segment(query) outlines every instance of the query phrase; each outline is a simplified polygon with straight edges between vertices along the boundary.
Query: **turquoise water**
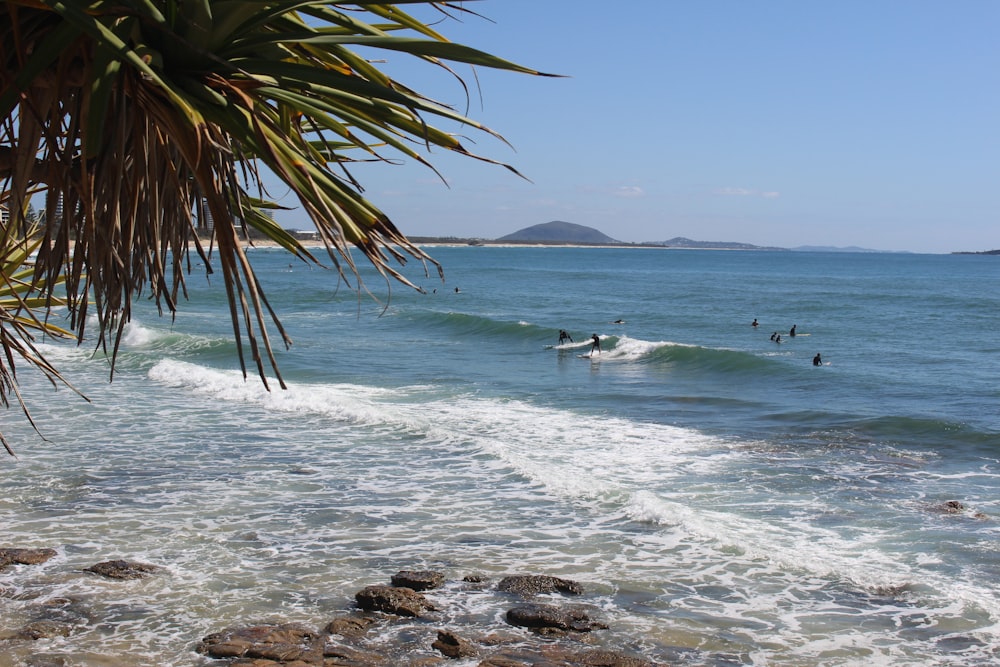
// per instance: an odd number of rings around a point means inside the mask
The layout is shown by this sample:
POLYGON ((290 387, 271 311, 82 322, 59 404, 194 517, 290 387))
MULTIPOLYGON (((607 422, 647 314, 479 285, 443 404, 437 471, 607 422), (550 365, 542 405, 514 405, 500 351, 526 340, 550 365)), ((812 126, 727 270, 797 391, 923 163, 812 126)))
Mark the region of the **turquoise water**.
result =
MULTIPOLYGON (((60 554, 48 564, 0 572, 1 630, 20 628, 46 600, 75 599, 89 620, 68 637, 8 646, 0 664, 22 665, 31 653, 65 657, 72 664, 103 664, 101 655, 139 665, 209 664, 191 652, 198 638, 233 624, 278 619, 320 624, 351 606, 354 592, 401 569, 440 569, 456 580, 467 574, 545 573, 579 580, 612 629, 597 641, 678 665, 988 665, 1000 660, 1000 268, 996 257, 553 248, 439 247, 431 252, 446 268, 444 285, 411 265, 406 272, 428 290, 423 295, 364 276, 378 303, 338 286, 333 274, 293 263, 280 251, 254 250, 251 257, 295 344, 277 357, 289 390, 268 392, 238 373, 222 288, 196 275, 177 321, 158 318, 146 303, 127 333, 113 384, 106 363, 85 349, 46 347, 53 360, 94 401, 90 405, 25 374, 27 397, 46 442, 9 412, 3 428, 21 458, 1 460, 0 533, 12 546, 54 546, 60 554), (78 570, 117 556, 158 564, 170 573, 137 583, 102 582, 78 570), (602 337, 602 351, 587 359, 593 332, 602 337), (951 499, 967 508, 956 515, 939 511, 951 499), (566 329, 577 343, 556 346, 559 329, 566 329)), ((488 596, 470 596, 458 610, 445 610, 433 627, 492 621, 500 612, 488 596)))

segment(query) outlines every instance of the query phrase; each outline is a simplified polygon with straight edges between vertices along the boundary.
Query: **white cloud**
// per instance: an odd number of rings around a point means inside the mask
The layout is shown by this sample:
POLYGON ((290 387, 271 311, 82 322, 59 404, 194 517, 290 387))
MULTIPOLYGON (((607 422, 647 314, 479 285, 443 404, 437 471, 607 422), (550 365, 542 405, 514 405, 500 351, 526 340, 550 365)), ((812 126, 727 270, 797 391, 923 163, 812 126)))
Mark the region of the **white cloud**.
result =
POLYGON ((614 195, 618 197, 631 198, 641 197, 645 195, 644 190, 638 186, 620 186, 614 191, 614 195))
POLYGON ((746 196, 766 198, 776 198, 780 196, 780 193, 776 191, 760 191, 755 189, 738 187, 725 187, 715 190, 715 194, 726 196, 746 196))

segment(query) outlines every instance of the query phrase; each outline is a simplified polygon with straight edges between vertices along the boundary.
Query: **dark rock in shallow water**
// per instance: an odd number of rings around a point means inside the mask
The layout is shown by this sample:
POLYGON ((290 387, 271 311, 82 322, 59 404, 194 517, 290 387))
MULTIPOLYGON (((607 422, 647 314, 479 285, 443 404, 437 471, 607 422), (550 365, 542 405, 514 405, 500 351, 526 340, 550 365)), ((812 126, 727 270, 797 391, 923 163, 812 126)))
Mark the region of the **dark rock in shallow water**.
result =
POLYGON ((497 587, 500 591, 518 594, 524 597, 530 597, 542 593, 560 592, 577 595, 584 593, 582 585, 573 581, 545 575, 517 575, 506 577, 501 580, 497 587))
POLYGON ((590 619, 589 615, 581 609, 575 608, 563 609, 553 605, 539 604, 522 604, 507 611, 506 620, 513 625, 537 629, 552 628, 565 631, 584 632, 589 632, 596 629, 607 629, 607 625, 590 619))
POLYGON ((431 571, 415 571, 405 570, 399 572, 391 577, 392 586, 409 588, 415 591, 421 591, 439 588, 444 582, 445 578, 442 573, 431 571))
POLYGON ((25 663, 25 667, 68 667, 69 664, 65 656, 53 655, 40 655, 36 654, 29 657, 25 663))
POLYGON ((433 648, 449 658, 456 658, 472 657, 478 655, 479 651, 471 642, 460 637, 451 631, 439 630, 437 640, 432 643, 433 648))
MULTIPOLYGON (((322 630, 313 631, 297 623, 235 627, 206 637, 196 648, 200 654, 222 660, 231 667, 440 667, 451 660, 486 667, 657 667, 658 663, 611 650, 593 648, 615 638, 581 634, 609 627, 589 616, 595 610, 588 606, 523 603, 506 612, 507 626, 495 627, 496 615, 466 624, 459 607, 456 628, 436 629, 427 621, 366 612, 383 612, 403 617, 420 617, 437 607, 410 587, 375 585, 356 592, 357 609, 330 621, 322 630)), ((499 591, 528 595, 546 592, 583 593, 582 587, 574 582, 545 576, 508 577, 494 594, 486 593, 494 605, 511 601, 499 591)), ((435 595, 443 601, 462 596, 468 590, 449 587, 435 595)), ((401 572, 407 578, 413 573, 401 572)))
POLYGON ((70 636, 78 627, 87 626, 90 622, 86 609, 73 600, 62 598, 55 598, 47 601, 37 608, 37 614, 13 636, 18 639, 35 640, 70 636))
POLYGON ((290 623, 278 625, 262 625, 228 629, 205 637, 196 648, 197 652, 215 658, 243 658, 260 659, 280 663, 290 663, 296 661, 306 664, 323 664, 323 639, 321 635, 299 624, 290 623))
POLYGON ((420 617, 423 612, 436 609, 423 595, 409 588, 376 585, 368 586, 354 595, 359 607, 367 611, 379 611, 403 616, 420 617))
POLYGON ((53 549, 47 548, 4 548, 0 550, 0 571, 10 564, 33 565, 43 563, 55 556, 57 552, 53 549))
POLYGON ((328 634, 334 634, 353 639, 363 637, 372 626, 376 624, 375 618, 361 617, 341 617, 331 620, 324 629, 324 632, 328 634))
POLYGON ((544 667, 658 667, 656 663, 644 659, 604 650, 580 650, 558 645, 551 645, 535 649, 518 648, 506 650, 488 657, 479 663, 478 667, 534 667, 544 665, 544 667))
MULTIPOLYGON (((961 501, 955 500, 950 500, 938 505, 934 506, 933 510, 948 514, 964 514, 969 510, 961 501)), ((972 517, 978 519, 986 519, 989 517, 983 513, 978 511, 975 511, 970 513, 972 517)))
POLYGON ((91 572, 113 579, 126 580, 139 579, 144 577, 159 570, 159 568, 155 566, 143 563, 120 560, 111 560, 98 563, 84 570, 91 572))
POLYGON ((323 650, 323 667, 389 667, 394 664, 385 656, 379 653, 359 650, 339 643, 327 643, 323 650))
POLYGON ((73 625, 69 623, 61 621, 45 619, 40 619, 31 622, 22 627, 17 633, 17 638, 33 640, 46 639, 57 637, 67 637, 72 633, 73 625))

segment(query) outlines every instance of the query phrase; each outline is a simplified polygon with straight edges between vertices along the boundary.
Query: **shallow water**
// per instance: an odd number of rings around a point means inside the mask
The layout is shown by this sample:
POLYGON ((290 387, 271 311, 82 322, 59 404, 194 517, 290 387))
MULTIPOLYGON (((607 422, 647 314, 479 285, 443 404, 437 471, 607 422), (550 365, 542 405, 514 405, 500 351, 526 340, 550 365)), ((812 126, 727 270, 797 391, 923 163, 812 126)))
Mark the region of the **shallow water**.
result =
MULTIPOLYGON (((579 580, 611 629, 597 641, 676 665, 987 665, 999 660, 1000 391, 995 380, 1000 369, 1000 265, 992 257, 611 249, 461 247, 433 249, 449 280, 444 286, 408 269, 429 290, 425 296, 396 287, 387 303, 374 275, 367 281, 384 303, 358 299, 326 272, 306 269, 275 250, 251 254, 295 344, 278 359, 290 390, 269 392, 239 374, 221 288, 193 277, 191 299, 173 324, 147 307, 129 329, 113 384, 107 384, 108 365, 85 349, 47 347, 52 358, 93 401, 91 405, 24 374, 32 412, 48 441, 39 440, 11 411, 3 425, 20 458, 4 460, 0 509, 4 544, 57 548, 59 556, 45 564, 0 572, 2 631, 17 630, 47 601, 67 599, 79 626, 69 637, 8 645, 0 664, 21 664, 31 653, 65 657, 70 664, 210 664, 191 652, 199 638, 233 624, 290 619, 318 626, 352 606, 354 592, 401 569, 439 569, 456 581, 466 574, 542 573, 579 580), (138 582, 106 582, 80 570, 96 562, 121 557, 156 564, 166 573, 138 582), (768 338, 794 325, 802 335, 775 345, 768 338), (590 333, 601 334, 603 352, 588 359, 590 333), (948 515, 937 508, 958 499, 967 511, 948 515), (567 329, 578 343, 556 347, 558 330, 567 329), (828 365, 811 365, 818 351, 828 365)), ((503 613, 494 597, 450 587, 452 604, 439 621, 459 628, 494 621, 503 613)))

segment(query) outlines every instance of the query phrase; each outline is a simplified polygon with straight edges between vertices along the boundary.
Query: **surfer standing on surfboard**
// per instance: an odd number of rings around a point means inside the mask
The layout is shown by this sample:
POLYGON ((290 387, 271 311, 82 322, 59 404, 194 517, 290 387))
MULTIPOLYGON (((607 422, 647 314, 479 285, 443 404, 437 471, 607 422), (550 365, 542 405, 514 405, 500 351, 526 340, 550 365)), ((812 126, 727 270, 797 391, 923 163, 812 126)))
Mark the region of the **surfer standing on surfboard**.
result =
POLYGON ((592 343, 591 354, 593 354, 595 350, 599 353, 601 352, 601 348, 600 339, 598 335, 595 332, 591 337, 592 343))
POLYGON ((558 344, 563 344, 567 340, 572 343, 573 340, 569 334, 564 330, 560 330, 558 340, 558 344))

